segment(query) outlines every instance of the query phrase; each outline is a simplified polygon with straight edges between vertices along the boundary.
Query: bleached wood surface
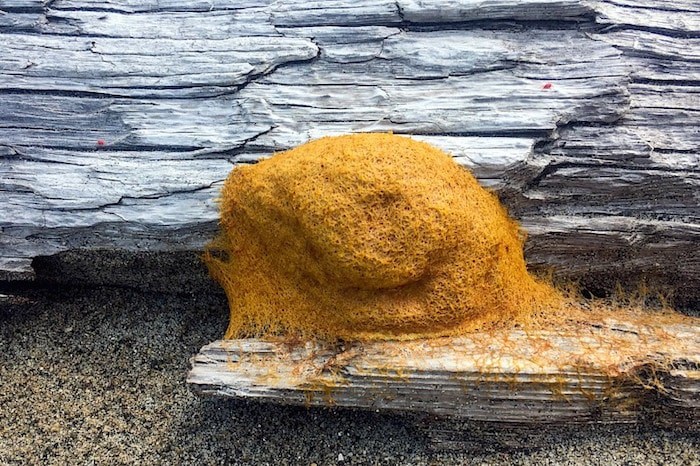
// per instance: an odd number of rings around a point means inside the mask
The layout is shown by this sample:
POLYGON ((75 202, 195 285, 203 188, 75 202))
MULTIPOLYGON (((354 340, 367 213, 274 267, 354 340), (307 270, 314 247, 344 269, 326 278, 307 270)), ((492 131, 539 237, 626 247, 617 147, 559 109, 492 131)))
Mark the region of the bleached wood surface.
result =
POLYGON ((0 269, 15 278, 30 271, 31 258, 78 248, 141 251, 197 250, 214 234, 217 214, 214 199, 229 169, 319 136, 356 131, 387 131, 409 134, 445 148, 499 194, 530 233, 526 256, 533 266, 551 265, 560 276, 621 278, 646 275, 677 284, 681 296, 700 297, 700 186, 699 161, 700 4, 694 1, 456 0, 446 1, 385 1, 151 0, 0 0, 0 269))
POLYGON ((350 343, 334 346, 317 343, 289 346, 284 343, 251 339, 217 341, 205 346, 193 359, 188 381, 195 389, 204 394, 312 406, 339 406, 368 409, 427 413, 458 419, 517 426, 529 426, 580 423, 629 423, 653 421, 696 430, 700 422, 700 329, 695 324, 633 325, 622 322, 607 321, 569 331, 505 331, 482 335, 409 341, 350 343), (630 347, 639 352, 631 358, 630 347))

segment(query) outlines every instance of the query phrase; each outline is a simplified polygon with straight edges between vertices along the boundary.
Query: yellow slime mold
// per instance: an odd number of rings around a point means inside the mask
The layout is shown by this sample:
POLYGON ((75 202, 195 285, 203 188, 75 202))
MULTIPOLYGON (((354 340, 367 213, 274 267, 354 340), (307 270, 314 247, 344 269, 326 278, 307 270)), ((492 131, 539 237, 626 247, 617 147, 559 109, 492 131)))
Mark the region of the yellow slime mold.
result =
POLYGON ((529 276, 523 256, 523 234, 493 194, 482 188, 471 174, 438 148, 405 137, 373 133, 321 138, 252 165, 235 168, 227 179, 221 194, 221 232, 204 256, 211 272, 226 290, 232 314, 226 338, 279 335, 352 339, 405 338, 452 335, 501 324, 526 322, 555 307, 561 298, 554 289, 529 276))

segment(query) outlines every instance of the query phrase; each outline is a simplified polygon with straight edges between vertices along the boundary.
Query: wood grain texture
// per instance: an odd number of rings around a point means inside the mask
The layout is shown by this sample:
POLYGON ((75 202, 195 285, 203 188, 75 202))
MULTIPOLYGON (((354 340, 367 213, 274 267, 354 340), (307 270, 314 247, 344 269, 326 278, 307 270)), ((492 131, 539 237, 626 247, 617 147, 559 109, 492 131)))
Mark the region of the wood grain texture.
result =
POLYGON ((669 282, 690 301, 700 299, 699 120, 700 46, 695 3, 666 0, 660 2, 545 0, 325 2, 134 0, 4 0, 0 5, 0 267, 7 277, 27 277, 33 257, 82 248, 158 251, 197 250, 215 233, 216 194, 229 169, 324 135, 361 131, 394 131, 434 143, 451 153, 497 193, 528 230, 527 258, 534 267, 550 266, 563 278, 613 280, 640 275, 669 282))
POLYGON ((675 418, 677 409, 683 409, 687 428, 697 429, 700 413, 700 351, 700 330, 694 325, 641 326, 609 321, 570 332, 513 330, 480 335, 398 342, 347 343, 336 346, 314 343, 298 346, 252 339, 217 341, 205 346, 193 360, 188 382, 202 394, 271 401, 279 403, 315 406, 335 406, 427 413, 461 419, 523 426, 580 423, 640 423, 652 410, 658 422, 675 418), (642 349, 631 359, 626 348, 642 349), (668 369, 656 369, 655 363, 663 361, 668 369))

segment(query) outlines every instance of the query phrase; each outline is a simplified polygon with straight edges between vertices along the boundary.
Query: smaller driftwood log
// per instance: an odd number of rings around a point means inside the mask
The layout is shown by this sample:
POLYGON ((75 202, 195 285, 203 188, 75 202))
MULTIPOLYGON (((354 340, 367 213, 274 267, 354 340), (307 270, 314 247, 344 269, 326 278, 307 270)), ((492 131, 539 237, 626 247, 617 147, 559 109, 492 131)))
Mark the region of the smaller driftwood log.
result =
POLYGON ((264 400, 282 404, 317 406, 339 406, 365 409, 428 413, 458 419, 523 427, 586 423, 632 423, 652 420, 659 423, 697 430, 700 419, 700 327, 691 323, 642 324, 608 320, 598 324, 584 324, 576 331, 534 331, 512 330, 467 336, 406 341, 382 341, 332 345, 309 342, 301 345, 255 339, 217 341, 205 346, 193 359, 188 381, 200 394, 264 400))

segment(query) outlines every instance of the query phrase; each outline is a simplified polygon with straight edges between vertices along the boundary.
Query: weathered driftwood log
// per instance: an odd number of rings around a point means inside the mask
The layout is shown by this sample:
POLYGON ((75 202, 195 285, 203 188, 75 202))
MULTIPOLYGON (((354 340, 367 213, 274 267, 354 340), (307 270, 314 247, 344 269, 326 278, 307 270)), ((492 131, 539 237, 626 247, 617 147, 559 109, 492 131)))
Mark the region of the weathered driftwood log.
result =
POLYGON ((584 325, 577 331, 533 331, 511 330, 471 336, 408 341, 349 343, 335 346, 315 343, 296 345, 254 339, 217 341, 205 346, 193 360, 188 382, 203 394, 253 399, 308 406, 333 406, 429 413, 467 420, 521 426, 581 423, 632 423, 649 420, 694 429, 700 425, 700 328, 689 324, 634 325, 607 320, 597 325, 584 325))
POLYGON ((12 279, 31 273, 32 258, 80 248, 103 248, 112 252, 197 250, 214 234, 216 218, 215 196, 229 169, 322 135, 356 131, 392 130, 425 139, 445 148, 499 194, 530 233, 527 255, 532 266, 551 266, 560 277, 605 279, 646 276, 673 283, 679 295, 693 300, 700 296, 699 146, 700 8, 694 2, 549 0, 345 1, 326 2, 249 0, 244 1, 122 0, 7 0, 0 5, 0 271, 12 279))

